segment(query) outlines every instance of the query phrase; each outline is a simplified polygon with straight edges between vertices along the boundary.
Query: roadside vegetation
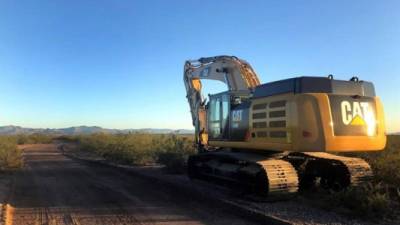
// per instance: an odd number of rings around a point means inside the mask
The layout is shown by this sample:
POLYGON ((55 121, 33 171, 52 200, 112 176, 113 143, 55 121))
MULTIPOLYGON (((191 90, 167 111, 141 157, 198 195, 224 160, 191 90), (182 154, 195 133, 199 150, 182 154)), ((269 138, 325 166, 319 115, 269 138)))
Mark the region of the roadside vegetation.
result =
POLYGON ((39 134, 30 134, 28 135, 24 134, 20 134, 18 135, 12 136, 16 141, 18 145, 29 144, 47 144, 52 143, 54 137, 53 135, 39 134))
POLYGON ((20 168, 22 165, 22 152, 17 147, 17 142, 15 137, 11 136, 0 136, 0 172, 3 172, 20 168))
POLYGON ((76 136, 68 139, 78 142, 81 149, 92 152, 116 163, 134 165, 151 165, 156 163, 165 165, 168 171, 174 173, 183 173, 185 169, 187 157, 191 154, 194 154, 193 141, 191 136, 172 134, 150 134, 142 133, 120 134, 104 134, 101 133, 97 134, 76 136))
POLYGON ((186 165, 187 157, 194 152, 192 135, 166 134, 133 133, 127 134, 112 134, 98 133, 90 135, 59 136, 40 134, 0 136, 0 170, 20 167, 22 164, 21 150, 17 148, 18 145, 31 144, 46 144, 51 143, 55 140, 65 142, 73 142, 78 143, 81 150, 87 151, 93 153, 113 162, 121 164, 134 165, 149 165, 160 164, 165 165, 166 170, 172 173, 184 173, 186 165))
POLYGON ((18 148, 18 145, 29 144, 47 144, 53 142, 53 136, 49 135, 41 134, 32 134, 28 135, 24 134, 20 134, 18 135, 14 135, 0 136, 0 172, 8 171, 17 169, 22 167, 23 163, 22 156, 22 150, 18 148))

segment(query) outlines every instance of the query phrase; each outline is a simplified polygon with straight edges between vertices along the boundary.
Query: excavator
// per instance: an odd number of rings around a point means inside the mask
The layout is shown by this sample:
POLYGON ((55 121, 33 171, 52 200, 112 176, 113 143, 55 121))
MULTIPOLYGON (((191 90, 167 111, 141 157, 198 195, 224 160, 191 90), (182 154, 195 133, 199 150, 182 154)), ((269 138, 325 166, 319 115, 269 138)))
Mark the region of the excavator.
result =
POLYGON ((357 186, 371 179, 373 173, 369 164, 361 158, 344 156, 336 153, 379 151, 384 149, 386 142, 383 107, 381 101, 375 94, 374 85, 370 82, 360 80, 355 76, 348 80, 335 80, 332 75, 325 77, 303 76, 262 84, 249 63, 234 56, 218 56, 185 61, 184 69, 184 80, 193 123, 195 130, 195 143, 197 154, 190 156, 187 163, 189 178, 229 182, 238 186, 248 188, 258 194, 274 197, 294 196, 297 192, 317 185, 326 189, 339 190, 352 186, 357 186), (216 80, 226 84, 226 91, 209 95, 207 100, 202 93, 202 80, 216 80))

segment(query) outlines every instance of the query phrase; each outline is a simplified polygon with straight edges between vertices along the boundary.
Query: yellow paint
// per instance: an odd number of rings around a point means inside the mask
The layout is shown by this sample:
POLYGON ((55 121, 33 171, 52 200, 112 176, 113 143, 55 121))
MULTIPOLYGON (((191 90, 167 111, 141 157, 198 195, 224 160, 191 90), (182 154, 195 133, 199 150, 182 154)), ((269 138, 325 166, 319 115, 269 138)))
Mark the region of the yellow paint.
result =
POLYGON ((365 121, 358 115, 356 115, 353 119, 350 124, 354 126, 363 126, 365 125, 365 121))
POLYGON ((200 141, 203 145, 207 145, 208 143, 208 133, 204 132, 201 132, 200 137, 200 141))
POLYGON ((4 218, 4 224, 7 225, 12 225, 13 223, 13 221, 15 210, 16 209, 9 204, 8 204, 4 205, 4 207, 3 211, 4 215, 3 220, 4 218))
POLYGON ((200 79, 195 78, 193 79, 192 80, 192 85, 194 89, 198 92, 200 92, 202 88, 202 85, 200 79))

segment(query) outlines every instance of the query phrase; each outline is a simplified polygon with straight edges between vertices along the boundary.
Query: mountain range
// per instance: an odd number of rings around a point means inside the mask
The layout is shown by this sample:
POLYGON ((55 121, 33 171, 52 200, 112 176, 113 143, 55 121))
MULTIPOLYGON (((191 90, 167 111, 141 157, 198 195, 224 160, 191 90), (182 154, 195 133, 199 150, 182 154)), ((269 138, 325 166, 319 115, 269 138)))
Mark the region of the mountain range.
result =
MULTIPOLYGON (((171 133, 186 134, 193 134, 195 130, 183 129, 176 129, 178 130, 170 129, 144 128, 138 129, 112 129, 104 128, 97 126, 77 126, 65 128, 56 128, 52 129, 46 128, 26 128, 18 126, 8 125, 10 126, 0 126, 0 135, 6 135, 27 134, 31 134, 38 133, 43 134, 66 135, 90 134, 97 133, 106 133, 113 134, 135 132, 155 134, 167 134, 171 133)), ((392 132, 394 133, 389 133, 389 135, 400 135, 400 132, 392 132)))
POLYGON ((108 133, 113 134, 135 132, 157 134, 179 133, 180 134, 193 134, 194 132, 193 130, 183 129, 173 130, 175 129, 156 129, 152 128, 132 129, 112 129, 104 128, 96 126, 80 126, 64 128, 57 128, 53 129, 45 128, 24 128, 24 127, 9 125, 11 126, 0 126, 0 135, 30 134, 37 133, 43 134, 66 135, 90 134, 97 133, 108 133))

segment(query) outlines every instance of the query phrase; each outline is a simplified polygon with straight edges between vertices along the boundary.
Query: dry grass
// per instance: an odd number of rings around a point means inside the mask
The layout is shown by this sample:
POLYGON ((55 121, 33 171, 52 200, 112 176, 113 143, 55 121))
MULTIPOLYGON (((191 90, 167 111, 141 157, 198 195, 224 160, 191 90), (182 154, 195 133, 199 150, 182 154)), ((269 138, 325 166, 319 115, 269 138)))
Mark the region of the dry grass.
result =
POLYGON ((191 154, 195 153, 191 137, 171 134, 165 135, 159 134, 133 133, 131 134, 118 134, 114 135, 110 134, 104 134, 82 135, 66 139, 73 141, 77 141, 80 145, 81 149, 93 152, 107 159, 121 164, 138 165, 146 165, 158 163, 164 164, 169 172, 180 173, 184 172, 187 158, 191 154))
POLYGON ((29 134, 31 135, 19 134, 21 135, 0 136, 0 171, 12 170, 16 169, 21 168, 23 164, 22 155, 22 150, 18 149, 16 145, 31 144, 47 144, 53 142, 53 136, 49 135, 41 134, 29 134))
POLYGON ((16 137, 5 136, 1 136, 3 137, 0 137, 0 171, 4 171, 16 169, 22 167, 22 152, 17 147, 16 137))
POLYGON ((12 136, 16 141, 18 145, 27 144, 48 144, 52 142, 54 137, 52 135, 40 134, 31 134, 29 135, 22 134, 18 135, 12 136))

